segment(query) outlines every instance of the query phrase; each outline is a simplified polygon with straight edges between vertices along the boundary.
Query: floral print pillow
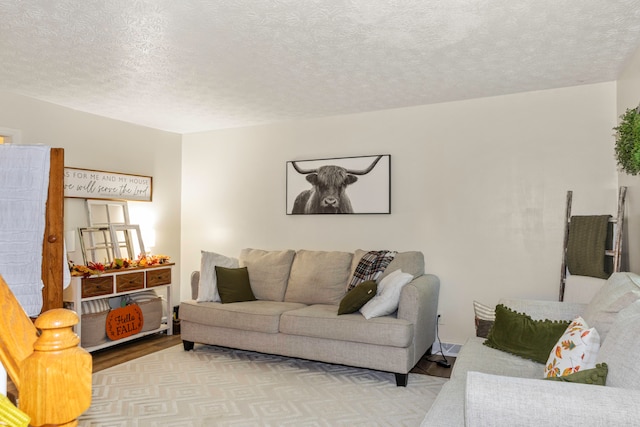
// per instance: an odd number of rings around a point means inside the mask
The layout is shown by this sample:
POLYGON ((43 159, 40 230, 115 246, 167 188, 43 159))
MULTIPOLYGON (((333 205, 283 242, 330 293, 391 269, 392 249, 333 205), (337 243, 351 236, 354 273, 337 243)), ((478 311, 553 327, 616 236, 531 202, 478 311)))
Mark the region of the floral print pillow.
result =
POLYGON ((595 362, 600 346, 600 337, 595 328, 590 328, 582 317, 578 316, 575 320, 573 320, 552 350, 545 366, 544 377, 556 377, 565 376, 583 370, 595 368, 596 364, 595 362))

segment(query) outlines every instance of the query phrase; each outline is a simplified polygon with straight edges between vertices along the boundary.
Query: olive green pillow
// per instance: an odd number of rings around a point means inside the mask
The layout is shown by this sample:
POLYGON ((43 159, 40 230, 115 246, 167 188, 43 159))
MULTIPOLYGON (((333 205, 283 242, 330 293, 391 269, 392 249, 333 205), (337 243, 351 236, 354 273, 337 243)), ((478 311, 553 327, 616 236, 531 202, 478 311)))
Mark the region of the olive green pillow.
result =
POLYGON ((568 326, 570 322, 566 321, 534 320, 528 315, 514 311, 500 303, 496 308, 496 318, 493 326, 489 332, 487 339, 484 344, 492 348, 503 351, 544 364, 547 360, 551 351, 568 326))
POLYGON ((216 274, 218 291, 220 295, 222 304, 237 302, 250 301, 255 301, 256 299, 251 288, 249 278, 247 267, 237 268, 228 268, 219 266, 215 266, 215 270, 216 274))
POLYGON ((606 379, 608 372, 608 367, 606 363, 600 363, 602 364, 597 364, 595 368, 583 370, 565 376, 551 377, 545 377, 546 380, 568 382, 587 384, 600 385, 604 386, 606 383, 606 379))
POLYGON ((338 315, 352 313, 357 311, 372 298, 376 295, 377 289, 377 283, 373 280, 372 280, 362 282, 346 294, 341 301, 338 310, 338 315))

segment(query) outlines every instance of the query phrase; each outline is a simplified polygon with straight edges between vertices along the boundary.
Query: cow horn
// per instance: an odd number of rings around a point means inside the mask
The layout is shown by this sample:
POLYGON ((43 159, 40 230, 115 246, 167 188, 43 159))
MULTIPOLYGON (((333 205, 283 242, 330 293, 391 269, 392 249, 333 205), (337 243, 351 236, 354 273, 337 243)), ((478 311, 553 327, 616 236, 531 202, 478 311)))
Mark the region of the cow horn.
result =
POLYGON ((291 162, 293 167, 298 173, 303 174, 307 174, 316 173, 318 169, 302 169, 297 165, 295 161, 293 161, 291 162))
MULTIPOLYGON (((363 170, 358 170, 344 169, 348 174, 357 175, 364 175, 370 172, 376 165, 383 156, 379 154, 376 159, 372 163, 369 167, 363 170)), ((298 166, 294 160, 291 163, 293 167, 298 173, 303 174, 308 174, 315 173, 319 170, 317 168, 313 169, 303 169, 298 166)))
POLYGON ((353 175, 364 175, 368 173, 375 167, 378 162, 383 156, 379 155, 373 162, 369 167, 363 170, 353 170, 347 169, 346 172, 353 175))

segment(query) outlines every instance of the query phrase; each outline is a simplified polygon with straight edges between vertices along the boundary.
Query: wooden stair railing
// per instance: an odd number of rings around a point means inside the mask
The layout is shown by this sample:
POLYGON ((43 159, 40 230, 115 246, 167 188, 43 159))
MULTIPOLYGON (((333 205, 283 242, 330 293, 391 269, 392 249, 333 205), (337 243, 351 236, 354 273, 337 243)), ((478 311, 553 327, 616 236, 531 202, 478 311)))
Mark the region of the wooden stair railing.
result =
POLYGON ((31 418, 31 426, 75 426, 77 417, 89 408, 91 402, 92 368, 92 359, 89 353, 78 346, 80 339, 73 331, 73 326, 78 323, 78 316, 75 312, 64 309, 52 309, 39 316, 34 325, 24 311, 4 280, 0 277, 0 360, 17 389, 19 396, 18 407, 31 418))

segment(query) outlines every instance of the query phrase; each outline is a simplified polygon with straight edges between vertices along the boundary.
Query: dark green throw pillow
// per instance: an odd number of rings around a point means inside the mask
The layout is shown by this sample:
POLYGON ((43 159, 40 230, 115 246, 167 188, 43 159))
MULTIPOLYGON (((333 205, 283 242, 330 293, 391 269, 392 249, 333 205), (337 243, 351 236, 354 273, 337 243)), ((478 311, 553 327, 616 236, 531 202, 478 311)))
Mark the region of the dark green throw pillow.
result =
POLYGON ((215 267, 218 291, 223 304, 236 302, 249 301, 255 301, 256 299, 252 291, 250 284, 248 272, 246 267, 238 268, 228 268, 217 266, 215 267))
POLYGON ((586 384, 600 385, 604 386, 606 383, 606 379, 608 372, 608 367, 606 363, 600 363, 602 364, 597 364, 595 368, 579 371, 565 376, 553 377, 549 377, 543 378, 546 380, 568 382, 586 384))
POLYGON ((496 307, 496 319, 484 344, 490 347, 541 363, 546 363, 551 351, 568 326, 570 322, 566 321, 534 320, 528 315, 516 312, 499 303, 496 307))
POLYGON ((341 301, 338 310, 338 315, 352 313, 358 310, 367 302, 376 295, 377 285, 374 280, 370 280, 362 282, 346 294, 341 301))

